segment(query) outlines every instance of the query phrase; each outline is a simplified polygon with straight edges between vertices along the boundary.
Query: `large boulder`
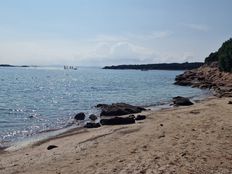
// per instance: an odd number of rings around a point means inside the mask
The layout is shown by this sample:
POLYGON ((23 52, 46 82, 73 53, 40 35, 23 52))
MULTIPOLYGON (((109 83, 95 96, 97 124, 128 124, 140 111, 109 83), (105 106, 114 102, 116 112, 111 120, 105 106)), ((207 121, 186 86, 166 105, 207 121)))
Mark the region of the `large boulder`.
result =
POLYGON ((102 125, 120 125, 129 124, 133 124, 135 123, 135 119, 131 117, 113 117, 115 118, 105 119, 101 119, 100 122, 102 125))
POLYGON ((125 103, 113 103, 112 105, 102 104, 98 104, 96 107, 101 109, 101 112, 100 116, 118 116, 130 114, 136 113, 140 113, 142 111, 146 110, 145 108, 137 106, 130 105, 125 103))
POLYGON ((84 120, 85 118, 85 114, 83 112, 79 112, 81 113, 76 114, 74 118, 76 120, 84 120))
POLYGON ((175 97, 173 99, 173 104, 176 106, 186 106, 193 105, 193 103, 187 98, 179 96, 175 97))

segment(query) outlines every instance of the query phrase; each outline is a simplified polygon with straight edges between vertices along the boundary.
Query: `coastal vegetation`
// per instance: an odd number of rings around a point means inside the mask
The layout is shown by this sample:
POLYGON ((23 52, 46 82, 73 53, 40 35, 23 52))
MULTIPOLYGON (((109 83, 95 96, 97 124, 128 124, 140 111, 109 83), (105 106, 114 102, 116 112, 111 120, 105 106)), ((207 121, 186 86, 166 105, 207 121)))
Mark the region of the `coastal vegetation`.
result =
POLYGON ((225 41, 222 45, 218 50, 218 51, 212 53, 205 59, 205 63, 209 65, 210 64, 213 62, 217 62, 219 63, 219 67, 221 71, 230 72, 232 72, 232 38, 228 39, 230 40, 225 41))
POLYGON ((210 54, 205 60, 205 64, 199 68, 187 71, 186 71, 182 74, 178 75, 175 80, 176 80, 175 84, 185 86, 189 86, 201 88, 205 88, 212 89, 212 90, 216 96, 223 97, 232 97, 232 73, 231 75, 232 69, 232 39, 230 39, 225 42, 222 45, 218 50, 218 51, 210 54))

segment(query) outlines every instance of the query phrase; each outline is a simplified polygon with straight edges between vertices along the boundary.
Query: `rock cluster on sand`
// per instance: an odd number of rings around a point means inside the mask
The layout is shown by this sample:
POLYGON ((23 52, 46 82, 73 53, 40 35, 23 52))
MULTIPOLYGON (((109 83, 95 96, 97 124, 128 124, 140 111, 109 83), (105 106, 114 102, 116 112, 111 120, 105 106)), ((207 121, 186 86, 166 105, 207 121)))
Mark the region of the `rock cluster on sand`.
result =
POLYGON ((114 103, 110 105, 106 104, 98 104, 96 107, 101 109, 101 113, 100 116, 118 116, 130 114, 139 113, 142 111, 146 110, 145 108, 137 106, 130 105, 125 103, 114 103))
POLYGON ((204 89, 204 88, 213 89, 213 92, 214 90, 216 96, 223 97, 232 97, 232 74, 230 73, 225 72, 221 72, 218 67, 218 62, 214 62, 209 65, 205 65, 197 69, 186 71, 182 74, 177 76, 175 80, 175 84, 177 85, 188 86, 196 87, 204 89))
MULTIPOLYGON (((98 118, 99 117, 93 114, 89 115, 89 119, 87 123, 86 123, 84 127, 87 128, 97 128, 101 126, 102 125, 118 125, 131 124, 135 123, 136 120, 142 120, 146 119, 146 116, 144 115, 139 115, 135 117, 134 115, 130 115, 125 117, 124 115, 136 113, 139 113, 147 109, 137 106, 130 105, 125 103, 113 103, 112 105, 102 104, 98 104, 96 107, 101 109, 101 113, 100 116, 111 116, 108 118, 101 118, 99 123, 98 118), (117 117, 119 116, 124 116, 122 117, 117 117)), ((83 120, 86 118, 85 113, 81 112, 74 116, 74 120, 78 121, 83 120)))

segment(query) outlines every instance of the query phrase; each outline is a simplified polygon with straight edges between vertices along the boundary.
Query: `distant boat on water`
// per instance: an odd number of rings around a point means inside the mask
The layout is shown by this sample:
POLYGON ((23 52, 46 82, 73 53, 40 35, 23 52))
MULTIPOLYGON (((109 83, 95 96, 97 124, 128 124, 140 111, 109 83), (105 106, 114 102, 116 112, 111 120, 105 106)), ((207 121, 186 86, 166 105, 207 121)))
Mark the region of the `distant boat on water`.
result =
POLYGON ((70 66, 64 65, 64 69, 67 70, 71 69, 72 70, 77 70, 78 69, 77 66, 70 66))

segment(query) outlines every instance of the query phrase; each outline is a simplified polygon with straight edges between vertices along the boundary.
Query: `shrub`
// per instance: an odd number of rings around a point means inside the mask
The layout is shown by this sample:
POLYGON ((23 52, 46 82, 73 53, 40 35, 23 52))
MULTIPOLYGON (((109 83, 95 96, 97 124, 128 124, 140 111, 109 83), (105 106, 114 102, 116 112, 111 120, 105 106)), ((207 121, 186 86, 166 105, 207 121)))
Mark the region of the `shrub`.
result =
POLYGON ((212 53, 206 58, 205 59, 205 63, 207 64, 211 64, 211 63, 216 61, 219 62, 219 67, 221 71, 230 72, 232 72, 232 38, 223 43, 221 47, 220 47, 218 51, 212 53))
POLYGON ((229 40, 223 43, 222 47, 218 50, 219 66, 220 70, 228 72, 232 72, 232 39, 229 39, 229 40))

